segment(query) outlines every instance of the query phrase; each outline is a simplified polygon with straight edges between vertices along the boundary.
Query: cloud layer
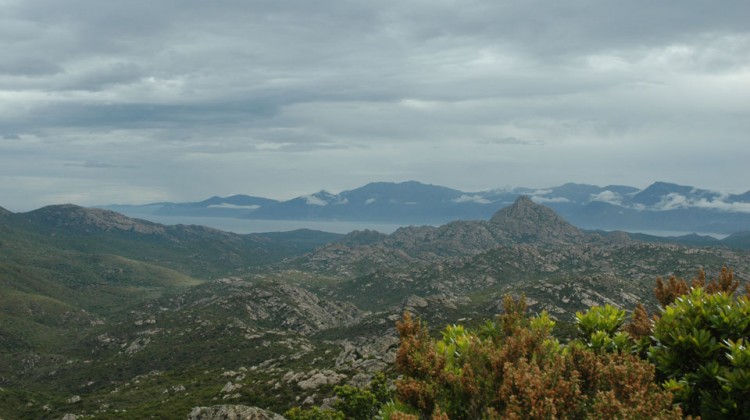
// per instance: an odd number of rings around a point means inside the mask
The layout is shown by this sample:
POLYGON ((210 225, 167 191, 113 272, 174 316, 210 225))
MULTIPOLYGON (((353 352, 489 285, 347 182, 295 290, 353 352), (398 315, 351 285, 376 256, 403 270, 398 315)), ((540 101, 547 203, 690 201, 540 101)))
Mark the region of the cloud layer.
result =
POLYGON ((239 193, 286 198, 323 188, 338 191, 376 180, 393 181, 414 179, 473 191, 506 185, 546 187, 567 181, 644 186, 659 179, 729 191, 747 191, 750 120, 750 33, 746 21, 750 8, 746 1, 658 3, 641 1, 425 1, 399 2, 329 1, 325 2, 263 1, 104 2, 93 0, 0 0, 0 174, 0 205, 19 210, 68 200, 84 204, 186 200, 239 193))

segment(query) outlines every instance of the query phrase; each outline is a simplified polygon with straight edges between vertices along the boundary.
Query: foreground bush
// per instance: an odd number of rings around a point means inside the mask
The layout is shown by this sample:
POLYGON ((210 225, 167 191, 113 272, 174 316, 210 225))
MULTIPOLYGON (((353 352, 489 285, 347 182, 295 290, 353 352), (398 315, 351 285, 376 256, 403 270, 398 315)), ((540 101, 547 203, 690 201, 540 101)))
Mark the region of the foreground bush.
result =
MULTIPOLYGON (((423 418, 477 419, 488 418, 681 418, 681 409, 672 407, 672 395, 654 383, 654 366, 627 352, 597 352, 583 341, 564 346, 550 335, 554 323, 546 313, 530 318, 525 317, 526 301, 505 298, 505 313, 495 322, 489 322, 474 332, 459 326, 449 326, 443 331, 441 340, 430 339, 426 326, 406 314, 397 327, 401 337, 401 345, 397 358, 397 370, 405 376, 397 384, 397 399, 417 410, 423 418)), ((619 314, 615 323, 621 324, 619 314)))
POLYGON ((691 290, 666 307, 653 328, 654 344, 648 353, 656 366, 660 377, 665 380, 665 387, 675 393, 676 399, 688 414, 701 415, 705 418, 750 418, 750 350, 747 345, 750 334, 750 298, 744 296, 736 299, 727 292, 710 293, 699 287, 691 290))

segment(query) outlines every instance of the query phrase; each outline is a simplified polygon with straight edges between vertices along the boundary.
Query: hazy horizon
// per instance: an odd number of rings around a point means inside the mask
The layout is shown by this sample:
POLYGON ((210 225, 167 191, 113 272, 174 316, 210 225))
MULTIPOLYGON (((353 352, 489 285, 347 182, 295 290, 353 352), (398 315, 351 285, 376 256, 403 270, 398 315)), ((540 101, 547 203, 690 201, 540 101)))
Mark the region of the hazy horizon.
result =
MULTIPOLYGON (((316 193, 325 191, 334 194, 338 194, 364 186, 370 183, 364 184, 338 191, 332 191, 324 188, 311 191, 300 195, 283 197, 275 196, 266 196, 245 192, 239 192, 221 195, 215 194, 208 196, 198 196, 193 199, 186 199, 182 201, 157 200, 151 201, 137 201, 137 199, 131 202, 105 202, 89 204, 85 204, 73 202, 52 202, 46 203, 33 207, 16 207, 10 206, 0 203, 1 207, 13 212, 24 212, 33 210, 50 205, 72 204, 87 207, 120 206, 143 206, 153 204, 174 202, 175 203, 183 203, 200 202, 213 197, 229 197, 237 195, 251 196, 276 200, 282 202, 302 197, 306 197, 316 193)), ((474 190, 470 191, 446 185, 429 184, 416 180, 407 180, 405 181, 396 181, 391 183, 417 182, 423 184, 449 188, 468 193, 483 192, 495 190, 504 190, 509 191, 521 189, 527 189, 534 190, 542 193, 550 188, 561 186, 569 183, 565 182, 559 184, 542 186, 529 186, 525 185, 511 186, 501 186, 479 190, 474 190)), ((739 194, 750 191, 750 190, 740 190, 732 191, 708 189, 698 185, 689 185, 698 189, 705 189, 721 193, 730 194, 739 194)), ((661 180, 656 180, 644 186, 618 184, 616 185, 638 188, 642 190, 657 182, 663 182, 673 184, 677 184, 672 182, 661 180)), ((600 185, 592 183, 574 183, 578 184, 594 185, 602 188, 609 185, 600 185)), ((371 181, 371 183, 386 182, 391 181, 371 181)), ((610 186, 617 186, 613 184, 610 186)))

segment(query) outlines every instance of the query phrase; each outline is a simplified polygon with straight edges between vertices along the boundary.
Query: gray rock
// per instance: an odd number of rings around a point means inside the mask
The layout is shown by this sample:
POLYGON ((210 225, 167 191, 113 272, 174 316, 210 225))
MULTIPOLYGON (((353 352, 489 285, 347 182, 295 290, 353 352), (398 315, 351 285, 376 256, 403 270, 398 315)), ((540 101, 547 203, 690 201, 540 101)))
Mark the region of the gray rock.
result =
POLYGON ((277 414, 257 407, 253 407, 238 405, 219 405, 208 407, 194 407, 188 416, 188 420, 285 420, 285 418, 277 414))
POLYGON ((414 295, 410 295, 404 302, 402 306, 405 309, 422 308, 428 306, 428 301, 421 297, 414 295))
POLYGON ((340 374, 330 370, 319 371, 314 373, 308 378, 299 382, 298 385, 301 389, 306 390, 315 389, 324 385, 332 385, 337 384, 347 378, 346 375, 340 374))
POLYGON ((231 393, 237 390, 242 388, 242 384, 234 384, 231 382, 227 382, 223 388, 222 387, 221 393, 231 393))

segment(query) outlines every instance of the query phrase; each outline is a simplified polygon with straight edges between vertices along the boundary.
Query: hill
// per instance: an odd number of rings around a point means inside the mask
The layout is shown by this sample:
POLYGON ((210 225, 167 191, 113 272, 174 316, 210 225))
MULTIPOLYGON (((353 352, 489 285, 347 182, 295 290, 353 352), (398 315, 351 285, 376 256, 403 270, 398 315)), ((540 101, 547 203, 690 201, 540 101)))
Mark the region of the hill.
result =
POLYGON ((750 231, 744 231, 735 233, 721 240, 720 243, 729 247, 739 249, 750 249, 750 231))
POLYGON ((301 231, 289 233, 283 236, 268 234, 255 234, 241 235, 193 225, 166 226, 140 219, 133 219, 112 211, 86 208, 72 205, 57 205, 45 207, 28 213, 19 213, 6 216, 3 221, 5 225, 43 237, 45 243, 89 253, 112 253, 129 258, 162 265, 193 275, 208 277, 226 275, 246 267, 272 263, 310 250, 321 244, 338 237, 337 235, 312 231, 301 231))
POLYGON ((488 221, 455 221, 438 227, 426 226, 400 228, 391 235, 371 236, 371 240, 361 241, 362 232, 355 232, 338 241, 321 248, 310 255, 297 259, 301 267, 314 268, 328 272, 332 271, 362 272, 367 269, 381 269, 385 267, 413 267, 432 264, 445 259, 457 259, 478 254, 502 246, 511 246, 525 244, 546 248, 594 243, 605 244, 612 240, 600 235, 585 233, 562 219, 550 209, 535 203, 525 196, 520 196, 513 205, 500 210, 488 221))
POLYGON ((239 271, 253 271, 265 264, 273 263, 304 252, 341 236, 312 231, 290 232, 278 235, 237 235, 197 226, 165 226, 142 220, 128 218, 118 213, 69 205, 47 207, 27 213, 5 213, 0 220, 0 331, 0 352, 7 362, 28 352, 54 358, 81 345, 79 341, 88 329, 115 322, 147 301, 201 284, 212 277, 239 271))

